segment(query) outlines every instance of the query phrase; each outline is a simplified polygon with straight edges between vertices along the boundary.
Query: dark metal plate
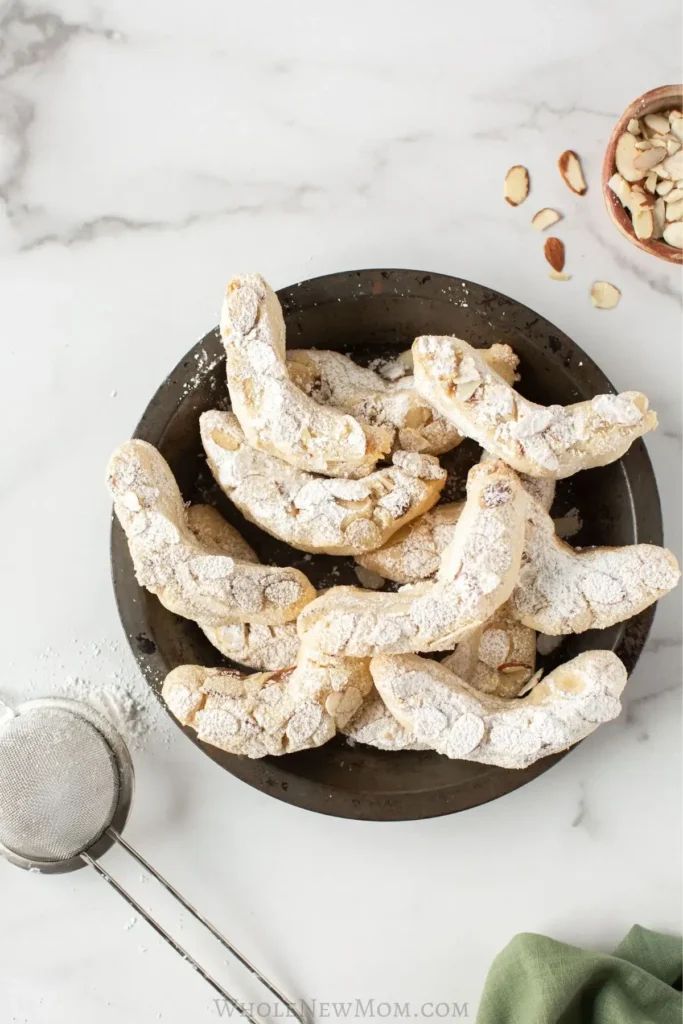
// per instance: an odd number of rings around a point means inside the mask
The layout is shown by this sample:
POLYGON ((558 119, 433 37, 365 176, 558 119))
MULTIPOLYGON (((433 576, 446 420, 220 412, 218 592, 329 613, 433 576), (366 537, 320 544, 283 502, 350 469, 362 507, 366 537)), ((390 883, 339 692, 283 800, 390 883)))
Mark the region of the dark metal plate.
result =
MULTIPOLYGON (((448 276, 403 270, 368 270, 327 275, 279 291, 287 325, 289 348, 318 347, 350 352, 359 363, 400 353, 420 334, 454 334, 478 346, 507 341, 521 358, 520 392, 542 404, 566 404, 615 390, 594 362, 561 331, 523 305, 489 288, 448 276)), ((199 742, 189 728, 186 734, 221 766, 259 790, 298 806, 338 816, 372 820, 406 820, 446 814, 472 807, 508 793, 548 770, 562 755, 543 759, 524 772, 447 759, 435 753, 380 751, 337 738, 321 748, 282 757, 251 761, 199 742)), ((212 331, 195 346, 159 387, 134 433, 155 445, 169 462, 186 500, 213 503, 244 535, 264 562, 301 567, 316 585, 356 584, 352 559, 303 555, 248 524, 216 487, 206 467, 199 436, 198 417, 206 409, 229 406, 218 330, 212 331)), ((622 460, 604 468, 584 472, 560 484, 552 515, 559 516, 578 508, 584 525, 571 542, 579 546, 662 542, 662 521, 655 478, 644 444, 638 440, 622 460)), ((136 583, 123 531, 114 520, 111 541, 113 583, 122 624, 141 669, 157 696, 165 674, 179 664, 230 665, 209 643, 195 624, 173 615, 136 583)), ((589 648, 614 649, 631 672, 646 640, 654 613, 652 607, 629 621, 605 630, 567 637, 545 662, 549 669, 589 648)), ((466 469, 478 459, 478 447, 468 440, 442 460, 451 473, 444 500, 452 500, 461 492, 466 469)))

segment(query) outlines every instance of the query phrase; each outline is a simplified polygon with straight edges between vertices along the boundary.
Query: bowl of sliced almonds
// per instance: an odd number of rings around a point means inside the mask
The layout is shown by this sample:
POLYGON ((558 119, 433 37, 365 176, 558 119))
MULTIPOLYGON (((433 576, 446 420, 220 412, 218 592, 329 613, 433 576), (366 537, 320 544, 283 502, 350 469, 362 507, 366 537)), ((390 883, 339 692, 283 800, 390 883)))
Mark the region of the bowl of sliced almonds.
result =
POLYGON ((610 217, 620 232, 636 246, 670 263, 683 264, 683 85, 668 85, 646 92, 628 107, 617 124, 610 138, 603 165, 602 178, 603 193, 610 217))

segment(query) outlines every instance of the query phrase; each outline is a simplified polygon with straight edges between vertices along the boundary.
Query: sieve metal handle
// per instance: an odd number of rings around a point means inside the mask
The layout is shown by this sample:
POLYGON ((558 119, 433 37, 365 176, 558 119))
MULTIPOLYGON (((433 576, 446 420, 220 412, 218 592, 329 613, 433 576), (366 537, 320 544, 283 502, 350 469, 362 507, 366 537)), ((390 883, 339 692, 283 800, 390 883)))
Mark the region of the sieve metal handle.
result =
MULTIPOLYGON (((112 828, 108 828, 105 834, 117 843, 146 871, 156 880, 241 963, 285 1006, 289 1014, 302 1024, 305 1024, 304 1016, 284 994, 271 982, 205 917, 198 911, 143 857, 112 828)), ((260 1020, 255 1017, 189 954, 138 902, 133 896, 96 861, 87 853, 81 853, 81 858, 95 870, 159 935, 209 983, 217 993, 253 1024, 261 1024, 260 1020)))

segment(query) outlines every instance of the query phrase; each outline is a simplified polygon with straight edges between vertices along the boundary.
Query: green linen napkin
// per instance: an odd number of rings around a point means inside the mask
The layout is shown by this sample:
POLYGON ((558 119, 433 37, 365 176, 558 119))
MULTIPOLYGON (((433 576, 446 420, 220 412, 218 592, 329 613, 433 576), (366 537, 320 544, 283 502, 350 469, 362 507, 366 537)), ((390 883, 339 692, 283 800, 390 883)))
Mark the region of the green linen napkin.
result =
POLYGON ((680 991, 683 966, 683 946, 679 938, 651 931, 635 925, 612 956, 558 942, 545 936, 529 933, 518 934, 497 957, 490 968, 477 1018, 477 1024, 683 1024, 683 998, 680 991))

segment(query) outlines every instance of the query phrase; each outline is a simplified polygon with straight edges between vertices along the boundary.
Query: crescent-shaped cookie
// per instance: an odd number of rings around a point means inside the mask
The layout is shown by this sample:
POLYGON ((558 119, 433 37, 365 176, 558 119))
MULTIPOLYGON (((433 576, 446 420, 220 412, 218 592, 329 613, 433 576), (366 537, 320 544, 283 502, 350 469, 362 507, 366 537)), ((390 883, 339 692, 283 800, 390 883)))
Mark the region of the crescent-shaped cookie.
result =
MULTIPOLYGON (((464 506, 464 501, 438 505, 403 527, 378 549, 358 556, 356 560, 359 564, 385 578, 400 584, 416 583, 435 575, 439 567, 441 555, 452 539, 455 526, 464 506)), ((526 491, 535 497, 548 512, 554 500, 555 481, 532 478, 524 474, 518 474, 526 491)), ((485 451, 480 461, 484 463, 495 460, 485 451)))
POLYGON ((220 329, 226 353, 226 368, 232 407, 250 444, 304 471, 330 476, 361 477, 372 471, 377 461, 390 451, 394 433, 386 428, 365 426, 346 413, 320 405, 298 388, 290 379, 285 356, 285 325, 278 298, 262 277, 255 274, 235 277, 229 282, 222 308, 220 329))
POLYGON ((480 692, 504 698, 512 698, 518 695, 534 674, 536 662, 536 631, 518 621, 508 600, 484 623, 467 634, 458 644, 454 652, 440 662, 461 679, 480 692))
POLYGON ((529 498, 523 557, 519 577, 511 598, 511 608, 522 623, 546 635, 579 633, 589 629, 605 628, 635 615, 669 592, 678 582, 680 574, 676 559, 668 549, 649 544, 640 544, 621 547, 602 547, 576 551, 557 536, 552 519, 534 500, 529 498))
POLYGON ((209 466, 220 487, 247 518, 272 535, 302 551, 344 555, 353 555, 378 547, 403 525, 434 505, 446 481, 446 473, 433 457, 405 452, 395 452, 393 466, 379 470, 360 480, 329 479, 304 472, 282 462, 266 452, 256 450, 247 443, 236 416, 213 409, 200 417, 200 431, 209 466))
MULTIPOLYGON (((198 624, 212 644, 228 658, 257 671, 273 671, 292 666, 296 663, 300 643, 295 621, 276 625, 269 625, 246 622, 238 622, 215 626, 200 622, 198 624)), ((259 564, 259 558, 236 529, 229 524, 216 509, 207 505, 192 505, 187 510, 188 525, 197 538, 208 547, 212 545, 214 553, 225 555, 241 561, 259 564)))
POLYGON ((441 664, 412 654, 374 657, 369 666, 376 686, 390 711, 415 738, 450 758, 470 760, 512 769, 524 769, 542 757, 561 752, 587 736, 601 724, 616 717, 621 710, 620 697, 627 680, 627 673, 620 659, 611 651, 594 650, 585 652, 554 670, 522 698, 506 700, 478 692, 441 664))
POLYGON ((192 665, 180 666, 167 675, 162 688, 162 696, 170 710, 181 723, 195 730, 199 739, 228 752, 255 758, 289 753, 321 745, 334 736, 337 728, 346 725, 372 688, 368 662, 355 659, 321 659, 301 651, 297 666, 280 672, 246 674, 227 669, 210 669, 192 665))
POLYGON ((351 587, 333 588, 304 609, 298 620, 299 635, 305 645, 328 654, 362 657, 383 653, 449 650, 470 629, 484 622, 510 595, 519 571, 524 533, 526 494, 516 474, 501 461, 473 466, 468 475, 466 504, 458 521, 451 544, 444 552, 436 580, 407 588, 398 593, 373 592, 351 587))
POLYGON ((385 544, 373 551, 356 556, 357 564, 387 579, 400 584, 414 584, 434 576, 438 570, 443 553, 451 542, 457 522, 465 506, 464 501, 437 505, 397 531, 385 544))
POLYGON ((379 749, 391 751, 406 750, 426 750, 431 749, 428 745, 417 740, 413 732, 402 726, 389 710, 373 685, 373 688, 354 717, 340 730, 351 741, 365 744, 379 749))
POLYGON ((657 415, 648 409, 648 399, 639 392, 600 395, 590 400, 567 406, 541 406, 525 399, 492 370, 476 349, 454 337, 425 336, 416 339, 413 346, 416 385, 420 393, 464 435, 474 438, 489 452, 519 471, 537 477, 561 479, 583 470, 608 464, 621 457, 636 439, 657 426, 657 415))
MULTIPOLYGON (((364 425, 388 427, 394 434, 394 446, 399 449, 437 455, 450 451, 463 440, 454 426, 441 416, 416 390, 412 374, 393 381, 387 380, 374 370, 357 365, 349 356, 335 351, 307 349, 290 351, 287 355, 287 365, 291 380, 320 405, 333 407, 351 414, 364 425)), ((506 345, 496 344, 482 351, 483 358, 511 385, 516 378, 515 372, 518 360, 512 349, 506 345)))
POLYGON ((184 617, 213 626, 237 621, 273 624, 291 621, 315 595, 314 589, 304 574, 295 569, 255 565, 216 553, 215 546, 203 544, 189 528, 183 500, 170 468, 157 450, 145 441, 134 439, 119 447, 110 458, 107 471, 107 483, 117 517, 125 531, 138 582, 152 593, 170 610, 184 617))

